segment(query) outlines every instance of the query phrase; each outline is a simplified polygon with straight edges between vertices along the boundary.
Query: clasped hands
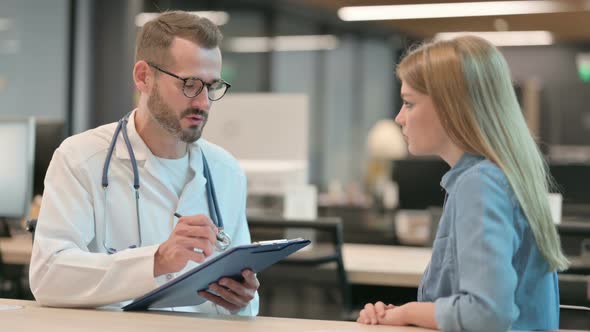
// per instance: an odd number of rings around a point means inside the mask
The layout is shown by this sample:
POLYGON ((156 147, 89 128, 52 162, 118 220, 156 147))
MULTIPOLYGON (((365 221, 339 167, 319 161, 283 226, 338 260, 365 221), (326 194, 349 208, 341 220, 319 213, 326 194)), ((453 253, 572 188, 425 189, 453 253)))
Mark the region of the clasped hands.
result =
POLYGON ((365 306, 361 311, 357 320, 358 323, 370 325, 391 325, 402 326, 407 324, 403 318, 402 307, 400 306, 395 306, 391 304, 386 305, 380 301, 373 304, 368 302, 365 306))

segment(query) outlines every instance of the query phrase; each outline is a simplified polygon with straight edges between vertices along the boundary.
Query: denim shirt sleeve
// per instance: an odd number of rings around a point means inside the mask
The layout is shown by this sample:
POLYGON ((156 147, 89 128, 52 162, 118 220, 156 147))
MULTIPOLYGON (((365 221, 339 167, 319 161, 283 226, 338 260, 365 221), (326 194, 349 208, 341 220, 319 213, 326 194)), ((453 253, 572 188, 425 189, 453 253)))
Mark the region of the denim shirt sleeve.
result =
POLYGON ((438 298, 435 302, 435 317, 438 327, 444 331, 507 331, 518 316, 519 311, 515 303, 515 291, 517 283, 517 274, 512 264, 512 259, 518 244, 518 239, 514 217, 515 206, 512 199, 513 195, 506 179, 500 170, 476 167, 463 175, 457 182, 455 193, 455 215, 453 228, 459 281, 459 292, 447 297, 438 298))

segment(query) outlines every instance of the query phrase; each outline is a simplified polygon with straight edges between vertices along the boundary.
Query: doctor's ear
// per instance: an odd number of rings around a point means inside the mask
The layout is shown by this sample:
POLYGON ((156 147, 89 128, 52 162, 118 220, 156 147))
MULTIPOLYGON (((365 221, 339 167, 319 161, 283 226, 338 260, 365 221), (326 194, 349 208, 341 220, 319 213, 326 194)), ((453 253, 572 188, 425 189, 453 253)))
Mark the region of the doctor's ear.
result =
POLYGON ((138 90, 142 93, 148 93, 151 89, 151 84, 153 84, 153 76, 151 73, 150 68, 146 61, 140 60, 135 65, 133 71, 133 78, 136 86, 138 90))

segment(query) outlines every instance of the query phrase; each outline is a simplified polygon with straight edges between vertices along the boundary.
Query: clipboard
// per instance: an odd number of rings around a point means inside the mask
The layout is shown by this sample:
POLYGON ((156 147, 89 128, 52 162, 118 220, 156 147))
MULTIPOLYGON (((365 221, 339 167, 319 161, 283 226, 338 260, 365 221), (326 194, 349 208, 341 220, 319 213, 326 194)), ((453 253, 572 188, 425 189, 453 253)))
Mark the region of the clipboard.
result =
POLYGON ((242 278, 241 273, 244 269, 250 269, 256 273, 265 269, 293 253, 310 244, 310 240, 299 239, 266 241, 256 242, 248 245, 236 246, 216 256, 176 278, 138 298, 122 308, 125 311, 132 311, 183 306, 192 306, 204 303, 206 299, 199 296, 198 291, 207 289, 209 284, 217 281, 223 277, 237 279, 242 278))

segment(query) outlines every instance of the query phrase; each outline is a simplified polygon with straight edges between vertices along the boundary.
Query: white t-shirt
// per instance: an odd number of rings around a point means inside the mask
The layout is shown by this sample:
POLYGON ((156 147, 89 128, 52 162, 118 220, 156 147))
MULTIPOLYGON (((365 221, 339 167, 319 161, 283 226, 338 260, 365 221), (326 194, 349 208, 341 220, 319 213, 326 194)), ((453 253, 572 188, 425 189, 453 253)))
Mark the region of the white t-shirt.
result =
POLYGON ((178 159, 169 159, 156 157, 157 160, 166 171, 160 179, 163 183, 179 197, 181 194, 186 184, 190 182, 194 176, 194 172, 190 169, 189 154, 187 151, 184 156, 178 159))

